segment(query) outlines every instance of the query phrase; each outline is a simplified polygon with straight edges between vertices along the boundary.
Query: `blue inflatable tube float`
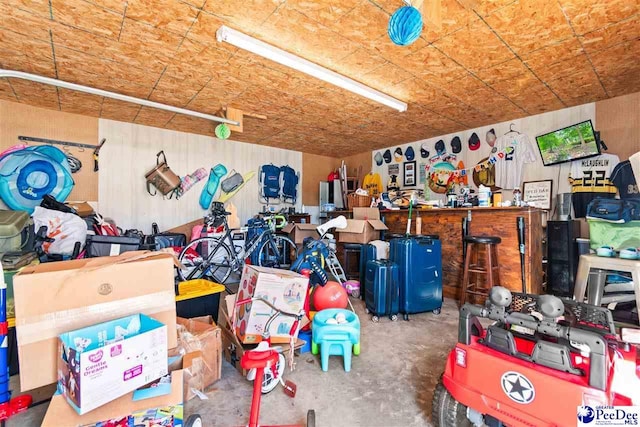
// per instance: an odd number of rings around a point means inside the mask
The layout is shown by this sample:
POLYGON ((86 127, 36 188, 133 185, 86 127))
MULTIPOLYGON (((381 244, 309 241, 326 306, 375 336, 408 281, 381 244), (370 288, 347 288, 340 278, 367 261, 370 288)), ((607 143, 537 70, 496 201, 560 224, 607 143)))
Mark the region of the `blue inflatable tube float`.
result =
POLYGON ((10 209, 15 210, 27 211, 31 214, 41 202, 44 196, 48 194, 62 202, 68 197, 74 185, 73 180, 66 156, 61 150, 52 146, 35 146, 8 153, 0 158, 0 197, 10 209))

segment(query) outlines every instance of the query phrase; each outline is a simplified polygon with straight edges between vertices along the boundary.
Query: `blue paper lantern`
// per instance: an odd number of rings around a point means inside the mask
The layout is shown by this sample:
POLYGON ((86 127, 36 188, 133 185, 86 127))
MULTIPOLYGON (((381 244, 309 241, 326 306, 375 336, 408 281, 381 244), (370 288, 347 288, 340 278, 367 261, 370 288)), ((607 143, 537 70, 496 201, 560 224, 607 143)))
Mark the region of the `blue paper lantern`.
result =
POLYGON ((397 45, 404 46, 410 45, 412 43, 420 36, 422 30, 423 24, 422 16, 418 10, 411 6, 405 6, 400 8, 391 16, 388 27, 388 34, 392 42, 397 45))

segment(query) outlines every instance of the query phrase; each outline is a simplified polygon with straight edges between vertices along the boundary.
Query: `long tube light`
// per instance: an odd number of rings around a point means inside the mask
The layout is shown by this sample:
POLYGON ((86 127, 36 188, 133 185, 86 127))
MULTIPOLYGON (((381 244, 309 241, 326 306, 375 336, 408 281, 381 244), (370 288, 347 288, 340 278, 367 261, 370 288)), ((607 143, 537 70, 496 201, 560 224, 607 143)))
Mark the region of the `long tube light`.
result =
POLYGON ((217 31, 217 40, 220 42, 225 42, 260 56, 314 77, 382 104, 402 112, 407 111, 407 104, 397 99, 362 84, 342 75, 261 41, 225 26, 221 26, 217 31))
POLYGON ((239 122, 204 113, 172 106, 144 99, 129 96, 68 82, 61 80, 37 75, 13 70, 0 69, 0 78, 16 78, 59 87, 105 97, 158 109, 208 120, 232 125, 239 126, 239 122))

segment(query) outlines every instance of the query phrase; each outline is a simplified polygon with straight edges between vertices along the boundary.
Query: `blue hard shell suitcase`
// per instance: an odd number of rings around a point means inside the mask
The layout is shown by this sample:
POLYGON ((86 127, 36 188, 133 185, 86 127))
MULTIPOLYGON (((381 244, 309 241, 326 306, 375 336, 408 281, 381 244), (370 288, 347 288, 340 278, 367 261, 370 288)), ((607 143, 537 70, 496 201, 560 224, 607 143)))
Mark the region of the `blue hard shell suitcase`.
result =
POLYGON ((376 246, 369 244, 361 244, 360 263, 359 271, 360 275, 360 294, 362 299, 365 299, 366 286, 366 282, 365 278, 367 262, 371 260, 376 260, 376 246))
POLYGON ((389 316, 390 320, 396 321, 399 311, 398 265, 388 260, 371 260, 367 262, 365 277, 365 300, 367 312, 373 315, 372 320, 377 323, 379 316, 389 316))
POLYGON ((439 315, 442 304, 442 265, 441 244, 440 240, 431 238, 418 237, 412 238, 395 239, 391 241, 390 254, 390 259, 399 265, 400 310, 405 320, 409 320, 409 314, 431 311, 439 315))

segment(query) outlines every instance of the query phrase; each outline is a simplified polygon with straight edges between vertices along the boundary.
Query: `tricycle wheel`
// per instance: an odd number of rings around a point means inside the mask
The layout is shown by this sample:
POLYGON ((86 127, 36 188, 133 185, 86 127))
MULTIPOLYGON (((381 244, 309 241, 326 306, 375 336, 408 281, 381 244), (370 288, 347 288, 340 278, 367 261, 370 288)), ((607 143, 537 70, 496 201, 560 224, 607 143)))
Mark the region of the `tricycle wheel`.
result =
POLYGON ((315 411, 312 409, 307 411, 307 422, 306 426, 309 427, 314 427, 316 426, 315 415, 315 411))
POLYGON ((264 369, 264 375, 261 390, 264 395, 272 391, 280 383, 280 379, 285 372, 286 362, 285 358, 283 354, 278 354, 278 360, 275 365, 264 369))
POLYGON ((374 316, 371 317, 372 322, 377 323, 379 322, 379 317, 374 315, 374 316))
POLYGON ((357 299, 360 298, 360 291, 358 290, 353 290, 351 293, 351 295, 352 297, 357 299))
POLYGON ((441 308, 436 308, 438 309, 433 310, 433 314, 438 315, 441 313, 441 308))
POLYGON ((471 423, 467 417, 467 407, 456 401, 444 386, 441 379, 436 387, 433 398, 432 405, 432 421, 435 427, 471 427, 471 423))
POLYGON ((202 427, 202 419, 200 415, 198 414, 194 414, 189 416, 184 424, 184 427, 202 427))
POLYGON ((311 351, 313 355, 317 355, 319 353, 319 349, 318 344, 312 341, 311 344, 311 351))

